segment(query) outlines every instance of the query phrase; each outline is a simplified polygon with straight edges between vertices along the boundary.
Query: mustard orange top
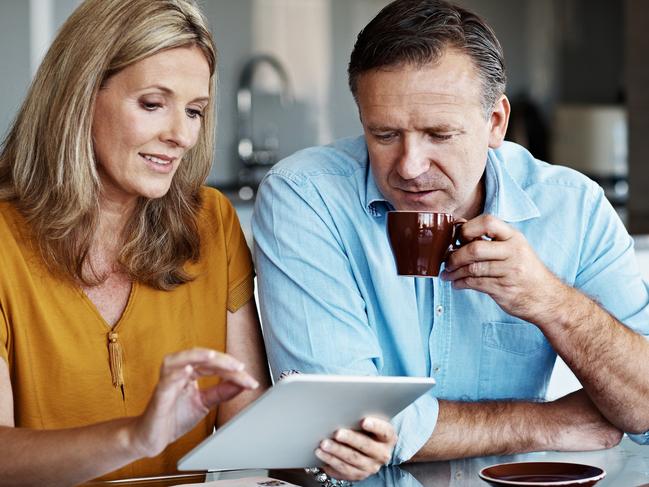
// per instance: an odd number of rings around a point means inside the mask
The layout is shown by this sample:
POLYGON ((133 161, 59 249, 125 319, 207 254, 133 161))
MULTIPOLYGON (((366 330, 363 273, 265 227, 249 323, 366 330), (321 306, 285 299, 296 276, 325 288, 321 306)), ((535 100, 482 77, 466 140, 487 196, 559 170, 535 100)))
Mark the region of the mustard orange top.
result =
MULTIPOLYGON (((80 288, 71 282, 49 272, 30 238, 27 224, 12 204, 0 201, 0 356, 8 363, 14 398, 15 423, 17 427, 51 429, 74 427, 142 413, 157 382, 163 357, 167 354, 197 346, 225 351, 227 310, 234 311, 250 300, 253 294, 253 272, 251 258, 235 212, 228 200, 216 190, 204 188, 202 192, 203 204, 198 218, 201 241, 201 259, 196 263, 188 263, 186 268, 196 279, 171 291, 162 291, 134 282, 124 313, 112 330, 80 288), (108 335, 113 331, 122 351, 123 388, 114 387, 109 358, 108 335)), ((178 459, 212 432, 217 412, 212 411, 197 427, 172 444, 160 456, 135 462, 102 478, 124 478, 175 472, 178 459)))

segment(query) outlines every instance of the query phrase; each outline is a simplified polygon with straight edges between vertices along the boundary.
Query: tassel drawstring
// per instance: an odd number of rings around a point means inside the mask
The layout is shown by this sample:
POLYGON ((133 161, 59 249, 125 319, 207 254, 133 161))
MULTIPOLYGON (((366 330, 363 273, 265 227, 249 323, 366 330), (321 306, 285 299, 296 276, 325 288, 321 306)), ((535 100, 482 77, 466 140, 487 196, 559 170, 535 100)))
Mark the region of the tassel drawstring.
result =
POLYGON ((123 376, 123 354, 121 346, 118 341, 118 333, 112 331, 108 333, 108 343, 110 366, 113 387, 118 388, 122 387, 124 383, 123 376))

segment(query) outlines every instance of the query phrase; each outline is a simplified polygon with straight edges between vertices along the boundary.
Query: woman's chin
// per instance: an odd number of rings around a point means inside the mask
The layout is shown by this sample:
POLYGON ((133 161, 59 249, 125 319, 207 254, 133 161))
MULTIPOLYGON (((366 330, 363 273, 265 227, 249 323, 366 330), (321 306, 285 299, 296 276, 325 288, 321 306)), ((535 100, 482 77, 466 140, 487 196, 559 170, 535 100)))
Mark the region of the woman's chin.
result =
POLYGON ((171 184, 172 180, 170 177, 168 180, 151 182, 150 184, 145 184, 141 185, 138 189, 139 196, 149 199, 158 199, 164 197, 169 191, 171 184))

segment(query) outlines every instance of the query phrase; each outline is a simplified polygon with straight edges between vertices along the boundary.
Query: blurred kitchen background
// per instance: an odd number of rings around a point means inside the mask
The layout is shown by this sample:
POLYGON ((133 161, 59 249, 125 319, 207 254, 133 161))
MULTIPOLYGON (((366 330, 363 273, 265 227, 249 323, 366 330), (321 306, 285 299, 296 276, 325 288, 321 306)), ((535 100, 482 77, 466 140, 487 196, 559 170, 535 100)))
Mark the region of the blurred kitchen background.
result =
MULTIPOLYGON (((461 0, 457 2, 483 15, 495 29, 505 51, 509 81, 507 92, 513 107, 508 138, 528 147, 538 158, 576 168, 600 183, 636 240, 640 268, 649 280, 649 236, 649 196, 649 55, 649 0, 461 0)), ((218 124, 214 164, 208 183, 223 190, 234 201, 247 237, 257 183, 273 163, 300 148, 362 133, 356 109, 347 87, 346 66, 357 33, 389 0, 201 0, 219 49, 218 124)), ((27 90, 30 80, 59 26, 78 4, 80 0, 0 0, 0 135, 5 133, 27 90)), ((579 386, 560 361, 548 395, 553 398, 579 386)))
MULTIPOLYGON (((508 92, 513 108, 508 138, 527 146, 538 158, 574 167, 599 182, 633 234, 649 233, 649 167, 644 160, 649 150, 649 67, 645 54, 649 48, 649 2, 645 0, 462 0, 458 2, 484 15, 495 29, 505 51, 509 79, 508 92)), ((361 132, 356 109, 347 87, 346 64, 357 33, 389 0, 200 0, 210 22, 219 51, 218 126, 214 165, 208 183, 224 190, 235 201, 246 229, 256 185, 273 163, 297 149, 361 132)), ((27 90, 30 79, 60 25, 78 4, 80 0, 0 0, 0 134, 4 134, 27 90)))

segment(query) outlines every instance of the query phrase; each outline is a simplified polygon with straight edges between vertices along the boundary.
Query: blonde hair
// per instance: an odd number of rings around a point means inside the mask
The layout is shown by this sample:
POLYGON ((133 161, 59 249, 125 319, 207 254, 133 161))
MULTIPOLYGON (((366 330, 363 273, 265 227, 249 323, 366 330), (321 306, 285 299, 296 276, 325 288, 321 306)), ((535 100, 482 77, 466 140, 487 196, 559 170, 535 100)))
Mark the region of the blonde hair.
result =
POLYGON ((168 193, 159 199, 140 199, 123 233, 124 245, 118 257, 120 268, 133 279, 166 291, 193 278, 183 269, 185 262, 199 259, 200 245, 196 218, 200 205, 200 189, 209 174, 214 144, 214 103, 216 51, 204 17, 191 0, 85 0, 64 24, 45 57, 0 152, 0 199, 12 201, 28 222, 45 261, 49 267, 87 285, 99 284, 103 277, 83 271, 98 219, 100 182, 97 170, 91 135, 95 100, 98 92, 107 79, 129 65, 163 50, 179 47, 198 46, 204 54, 211 70, 210 96, 198 142, 185 156, 174 177, 168 193))

